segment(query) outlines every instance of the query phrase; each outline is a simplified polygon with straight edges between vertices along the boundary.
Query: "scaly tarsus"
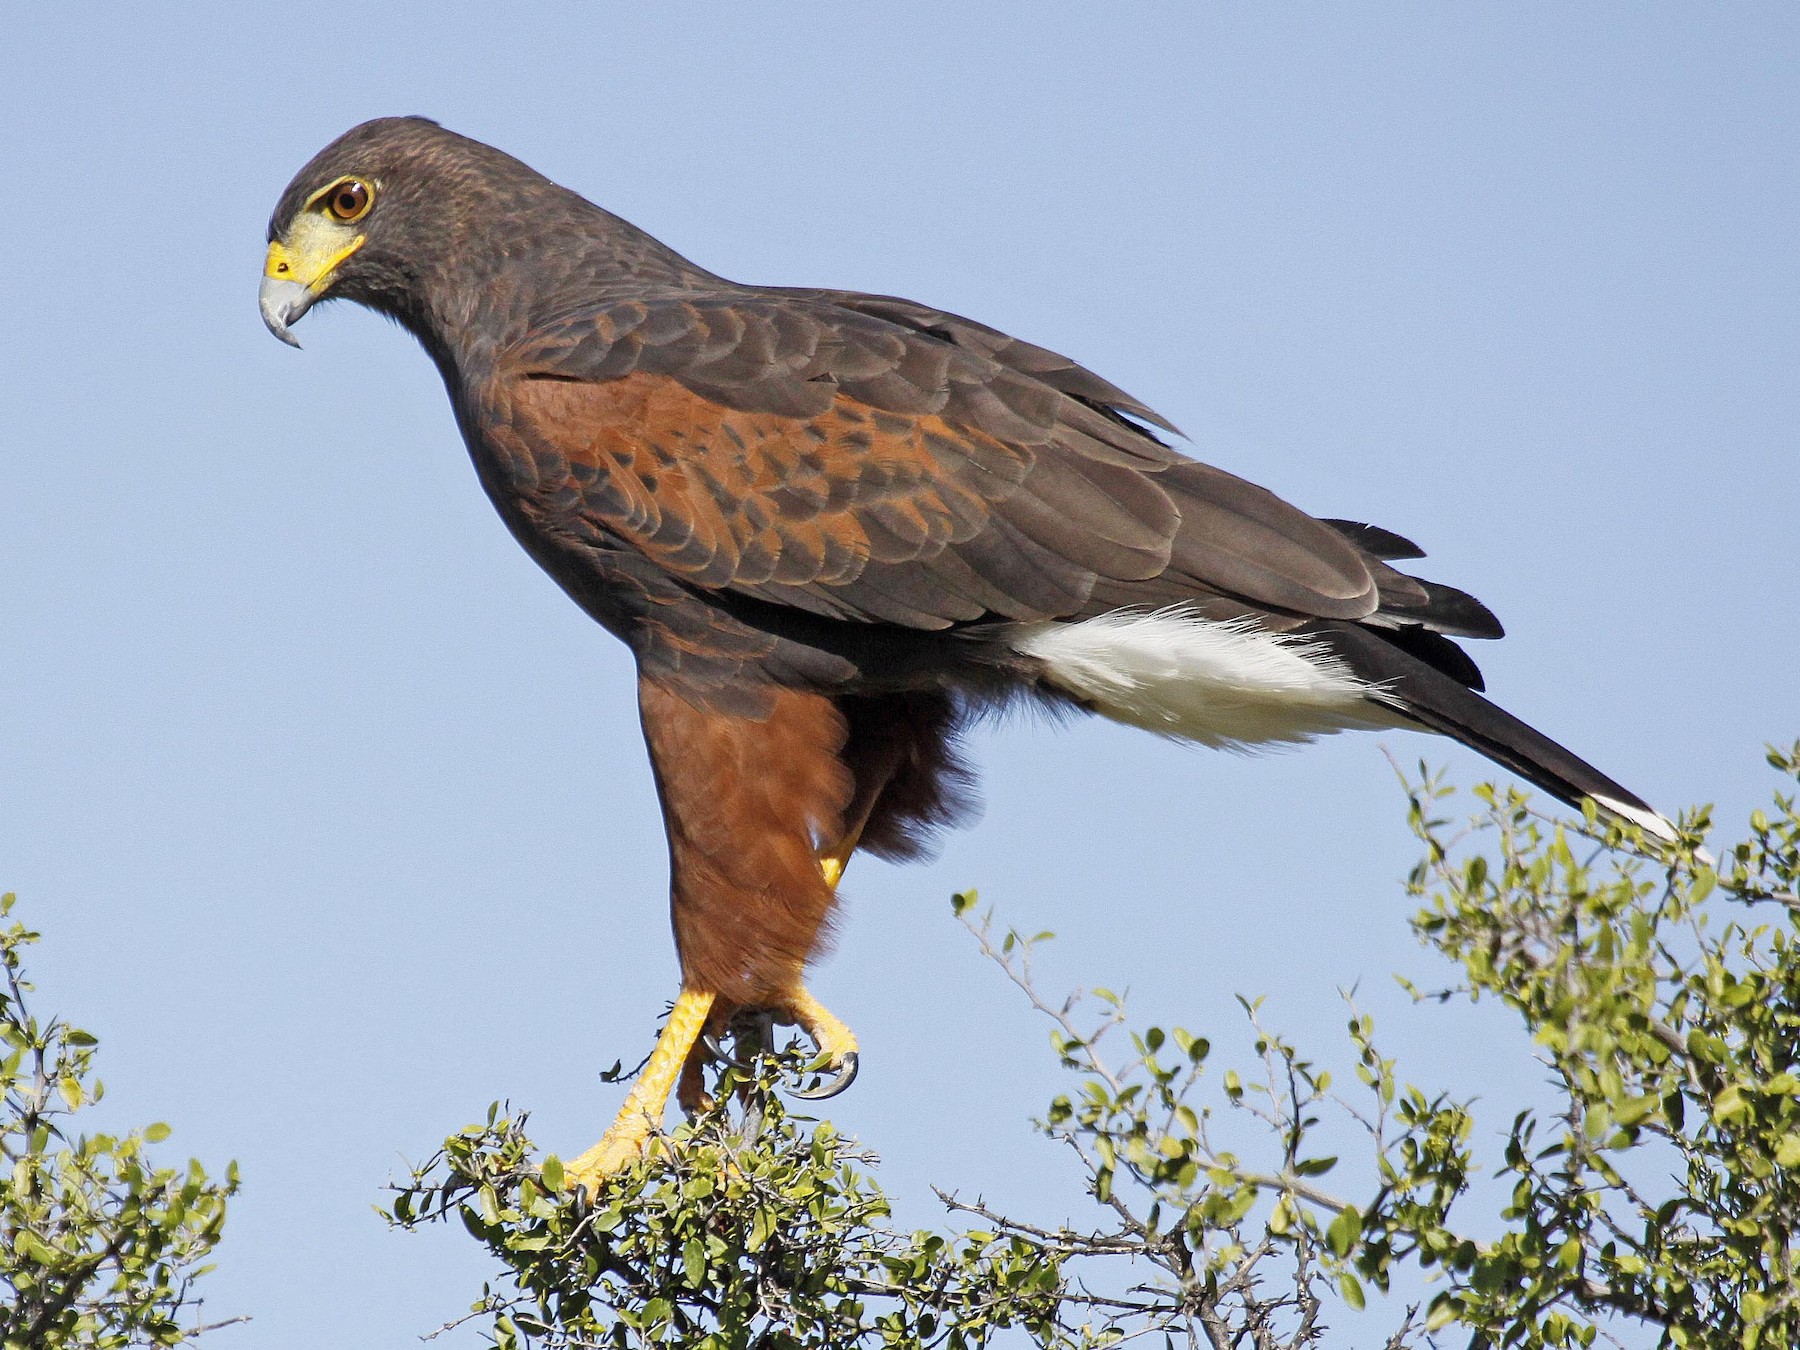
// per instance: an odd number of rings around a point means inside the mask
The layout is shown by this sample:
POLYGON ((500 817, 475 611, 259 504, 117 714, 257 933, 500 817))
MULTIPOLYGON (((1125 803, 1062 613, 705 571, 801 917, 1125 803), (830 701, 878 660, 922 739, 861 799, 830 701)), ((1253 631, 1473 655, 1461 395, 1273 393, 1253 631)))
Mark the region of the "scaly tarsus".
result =
POLYGON ((567 1179, 596 1191, 600 1183, 641 1157, 655 1131, 659 1128, 669 1095, 683 1078, 685 1065, 697 1039, 705 1029, 715 998, 714 993, 683 989, 678 997, 653 1052, 614 1121, 599 1142, 564 1167, 567 1179))
MULTIPOLYGON (((702 1109, 708 1100, 695 1051, 697 1042, 722 1062, 744 1067, 737 1058, 726 1054, 716 1033, 710 1030, 716 995, 685 988, 677 999, 656 1046, 615 1119, 600 1141, 564 1167, 570 1182, 592 1189, 642 1156, 660 1124, 669 1096, 678 1089, 683 1107, 691 1111, 702 1109)), ((771 1010, 778 1019, 798 1025, 812 1040, 834 1076, 811 1090, 796 1090, 790 1095, 811 1100, 833 1097, 852 1085, 860 1065, 858 1042, 850 1029, 796 982, 795 991, 771 1010)), ((859 831, 854 831, 820 857, 819 866, 827 884, 835 889, 858 842, 859 831)))

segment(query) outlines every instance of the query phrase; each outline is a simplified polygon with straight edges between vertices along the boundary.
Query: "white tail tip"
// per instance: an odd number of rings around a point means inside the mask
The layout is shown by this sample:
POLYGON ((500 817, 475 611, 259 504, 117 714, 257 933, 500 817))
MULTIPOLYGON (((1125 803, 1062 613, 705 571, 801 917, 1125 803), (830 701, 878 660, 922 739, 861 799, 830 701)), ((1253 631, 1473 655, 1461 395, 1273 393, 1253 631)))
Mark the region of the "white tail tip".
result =
POLYGON ((1639 827, 1649 834, 1666 843, 1675 844, 1679 837, 1674 824, 1661 814, 1651 810, 1626 804, 1595 793, 1594 800, 1607 811, 1639 827))

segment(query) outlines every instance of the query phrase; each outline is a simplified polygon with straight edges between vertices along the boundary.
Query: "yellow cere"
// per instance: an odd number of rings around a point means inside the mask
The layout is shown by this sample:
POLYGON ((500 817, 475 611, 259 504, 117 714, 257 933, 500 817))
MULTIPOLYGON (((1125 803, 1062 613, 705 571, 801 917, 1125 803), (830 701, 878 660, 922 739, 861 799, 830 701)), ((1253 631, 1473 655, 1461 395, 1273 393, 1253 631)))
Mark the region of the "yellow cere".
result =
MULTIPOLYGON (((265 265, 265 277, 300 282, 316 294, 324 290, 337 267, 363 245, 366 237, 351 225, 336 221, 313 208, 310 201, 290 225, 285 237, 270 244, 265 265)), ((319 200, 339 185, 335 184, 314 196, 319 200)))
POLYGON ((309 214, 298 218, 285 239, 270 243, 265 266, 265 276, 275 279, 297 281, 316 293, 324 289, 337 267, 364 244, 365 236, 345 226, 309 214))

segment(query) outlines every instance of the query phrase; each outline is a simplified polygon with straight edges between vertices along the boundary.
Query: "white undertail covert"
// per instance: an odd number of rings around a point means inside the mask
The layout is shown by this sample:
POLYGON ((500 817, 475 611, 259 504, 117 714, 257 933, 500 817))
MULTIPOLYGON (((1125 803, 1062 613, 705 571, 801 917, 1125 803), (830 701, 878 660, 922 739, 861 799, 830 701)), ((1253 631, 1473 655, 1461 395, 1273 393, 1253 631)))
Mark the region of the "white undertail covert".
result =
POLYGON ((1011 644, 1014 649, 1043 663, 1044 679, 1108 718, 1167 736, 1222 748, 1246 749, 1269 743, 1303 742, 1342 730, 1417 727, 1376 701, 1380 689, 1356 677, 1345 664, 1314 639, 1267 632, 1250 620, 1212 621, 1190 608, 1178 606, 1155 611, 1122 610, 1077 622, 1045 622, 1021 626, 1011 644))

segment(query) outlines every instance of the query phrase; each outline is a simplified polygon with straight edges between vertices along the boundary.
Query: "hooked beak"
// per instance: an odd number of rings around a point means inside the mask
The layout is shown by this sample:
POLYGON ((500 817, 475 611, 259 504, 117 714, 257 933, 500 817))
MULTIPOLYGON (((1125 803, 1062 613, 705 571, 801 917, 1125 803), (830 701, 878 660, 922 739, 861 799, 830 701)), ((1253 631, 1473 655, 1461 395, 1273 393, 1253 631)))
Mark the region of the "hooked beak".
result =
POLYGON ((259 303, 263 320, 271 333, 285 343, 296 348, 301 345, 289 330, 289 325, 298 320, 313 304, 316 297, 306 285, 297 281, 265 276, 260 284, 259 303))
POLYGON ((300 344, 288 329, 328 290, 340 265, 363 245, 366 237, 308 213, 295 220, 286 237, 270 242, 258 299, 263 319, 272 334, 296 349, 300 344))

